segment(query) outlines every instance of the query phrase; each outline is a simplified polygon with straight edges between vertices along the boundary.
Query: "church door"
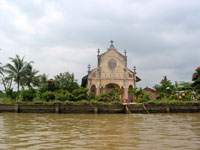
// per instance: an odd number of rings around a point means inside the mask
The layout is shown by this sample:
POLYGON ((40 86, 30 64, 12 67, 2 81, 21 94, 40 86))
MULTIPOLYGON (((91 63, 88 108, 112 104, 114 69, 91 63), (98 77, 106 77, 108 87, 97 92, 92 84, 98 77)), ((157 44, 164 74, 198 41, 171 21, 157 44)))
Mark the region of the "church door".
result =
MULTIPOLYGON (((128 96, 129 102, 133 102, 133 96, 132 92, 128 92, 128 96)), ((129 90, 133 89, 133 88, 130 84, 129 89, 129 90)))

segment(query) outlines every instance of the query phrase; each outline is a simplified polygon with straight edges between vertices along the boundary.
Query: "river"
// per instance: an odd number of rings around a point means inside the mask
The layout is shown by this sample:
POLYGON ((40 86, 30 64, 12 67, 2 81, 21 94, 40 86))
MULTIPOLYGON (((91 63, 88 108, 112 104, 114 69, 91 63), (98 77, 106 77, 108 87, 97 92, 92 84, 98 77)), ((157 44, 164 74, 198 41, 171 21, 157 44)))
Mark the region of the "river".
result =
POLYGON ((0 150, 66 150, 70 149, 75 150, 169 150, 173 149, 180 150, 186 150, 190 149, 195 150, 200 150, 200 114, 98 114, 34 114, 0 113, 0 150))

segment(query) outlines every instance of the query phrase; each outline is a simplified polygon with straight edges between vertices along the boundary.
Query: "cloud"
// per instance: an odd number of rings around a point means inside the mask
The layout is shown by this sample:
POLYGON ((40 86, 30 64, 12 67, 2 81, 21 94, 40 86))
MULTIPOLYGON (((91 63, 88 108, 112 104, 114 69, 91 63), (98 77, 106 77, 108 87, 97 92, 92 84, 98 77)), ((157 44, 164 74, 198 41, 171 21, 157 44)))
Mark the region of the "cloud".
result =
POLYGON ((115 45, 120 52, 123 52, 126 48, 128 52, 128 64, 131 69, 136 64, 138 75, 143 79, 137 86, 152 86, 160 81, 162 76, 166 75, 173 81, 191 81, 191 76, 197 66, 199 66, 200 44, 198 40, 200 35, 200 2, 197 0, 134 0, 100 0, 102 1, 88 0, 83 1, 79 0, 69 1, 62 0, 58 1, 54 0, 32 0, 28 1, 20 0, 2 0, 0 3, 0 48, 4 50, 0 52, 0 61, 4 64, 8 62, 8 57, 14 57, 16 53, 22 56, 26 56, 27 61, 33 60, 37 69, 48 74, 52 77, 58 73, 66 71, 74 72, 76 77, 80 80, 87 72, 87 66, 90 62, 94 68, 96 65, 96 53, 98 47, 105 53, 111 39, 115 41, 115 45))

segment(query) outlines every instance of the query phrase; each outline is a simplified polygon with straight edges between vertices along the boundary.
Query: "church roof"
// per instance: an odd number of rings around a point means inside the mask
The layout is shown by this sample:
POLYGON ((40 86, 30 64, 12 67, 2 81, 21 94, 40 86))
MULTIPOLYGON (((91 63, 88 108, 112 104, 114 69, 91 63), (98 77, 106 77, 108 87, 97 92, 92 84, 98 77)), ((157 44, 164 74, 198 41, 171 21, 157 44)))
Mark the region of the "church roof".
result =
POLYGON ((114 46, 113 42, 114 43, 115 42, 111 40, 111 42, 110 40, 111 44, 109 48, 108 47, 107 51, 99 55, 101 57, 107 53, 107 52, 111 50, 115 50, 118 54, 124 58, 126 58, 126 56, 125 56, 118 51, 117 50, 114 46))
POLYGON ((83 77, 82 80, 81 87, 86 87, 87 86, 88 76, 89 75, 87 75, 83 77))
MULTIPOLYGON (((142 81, 141 80, 137 75, 136 77, 136 82, 142 81)), ((128 69, 130 72, 135 74, 132 70, 128 69)))

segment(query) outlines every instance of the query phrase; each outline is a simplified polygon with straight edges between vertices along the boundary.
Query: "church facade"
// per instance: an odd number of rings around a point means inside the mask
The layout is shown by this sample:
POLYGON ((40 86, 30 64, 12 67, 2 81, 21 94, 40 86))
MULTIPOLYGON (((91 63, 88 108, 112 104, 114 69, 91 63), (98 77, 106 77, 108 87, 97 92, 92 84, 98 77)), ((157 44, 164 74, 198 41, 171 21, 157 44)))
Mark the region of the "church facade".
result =
POLYGON ((105 53, 100 54, 100 50, 98 48, 97 63, 97 67, 91 70, 90 69, 90 64, 88 67, 88 75, 82 78, 82 86, 88 88, 90 93, 92 93, 96 95, 97 96, 103 93, 109 92, 113 89, 119 89, 123 92, 122 93, 120 97, 122 101, 125 99, 130 101, 131 102, 133 101, 133 97, 131 93, 128 93, 129 89, 132 89, 136 87, 136 82, 138 82, 142 79, 136 76, 136 71, 131 71, 131 70, 127 68, 127 59, 126 52, 125 50, 124 55, 117 51, 113 44, 113 41, 111 41, 111 45, 110 46, 105 53))

